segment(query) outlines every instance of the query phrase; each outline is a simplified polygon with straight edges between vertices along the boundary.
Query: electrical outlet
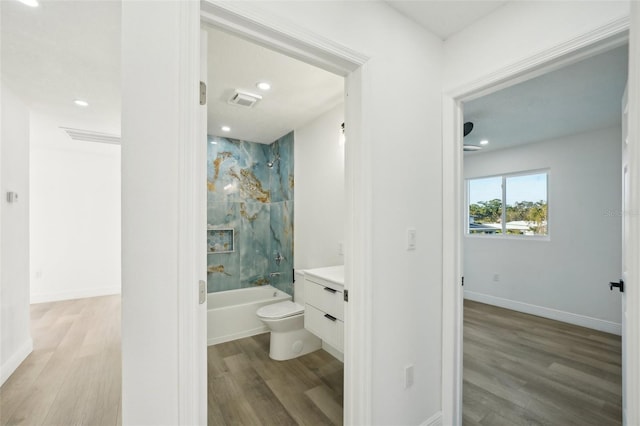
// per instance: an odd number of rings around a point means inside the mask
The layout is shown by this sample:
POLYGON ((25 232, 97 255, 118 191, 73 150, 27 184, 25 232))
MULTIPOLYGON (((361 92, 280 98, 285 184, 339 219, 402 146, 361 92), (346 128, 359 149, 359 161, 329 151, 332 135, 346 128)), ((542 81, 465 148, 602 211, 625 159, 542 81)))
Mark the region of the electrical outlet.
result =
POLYGON ((338 255, 343 256, 344 254, 344 244, 341 240, 339 243, 338 241, 338 255))
POLYGON ((413 364, 410 364, 404 367, 404 388, 406 389, 412 386, 414 382, 414 368, 413 364))
POLYGON ((493 281, 495 282, 499 282, 500 280, 500 275, 496 273, 493 276, 493 281))

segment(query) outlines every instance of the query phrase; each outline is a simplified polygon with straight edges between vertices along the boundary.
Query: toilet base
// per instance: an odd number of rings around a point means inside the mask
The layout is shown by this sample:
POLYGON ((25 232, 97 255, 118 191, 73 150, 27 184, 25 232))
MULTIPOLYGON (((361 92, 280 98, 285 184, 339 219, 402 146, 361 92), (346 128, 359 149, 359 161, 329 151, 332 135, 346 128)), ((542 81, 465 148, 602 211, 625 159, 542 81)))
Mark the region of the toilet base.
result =
POLYGON ((269 354, 271 359, 280 361, 292 359, 315 351, 322 347, 322 342, 319 338, 303 328, 284 332, 280 332, 272 331, 270 337, 270 350, 269 354))

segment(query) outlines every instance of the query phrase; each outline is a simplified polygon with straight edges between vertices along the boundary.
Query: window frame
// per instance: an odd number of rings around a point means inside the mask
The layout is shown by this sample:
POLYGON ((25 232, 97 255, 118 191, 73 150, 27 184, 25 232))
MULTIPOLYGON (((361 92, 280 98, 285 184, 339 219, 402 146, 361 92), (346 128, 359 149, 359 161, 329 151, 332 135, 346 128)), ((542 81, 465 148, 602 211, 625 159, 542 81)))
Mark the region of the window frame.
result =
POLYGON ((486 175, 480 175, 464 178, 464 187, 465 201, 464 206, 465 210, 464 215, 464 234, 465 238, 482 238, 512 240, 527 241, 550 241, 551 234, 549 192, 549 185, 551 173, 550 168, 541 168, 514 172, 510 172, 486 175), (506 233, 506 216, 507 212, 506 193, 506 179, 521 176, 535 175, 537 174, 546 174, 547 220, 547 231, 546 235, 534 235, 512 234, 506 233), (474 180, 490 178, 496 178, 501 177, 501 194, 502 198, 501 217, 502 231, 500 234, 478 233, 473 233, 469 232, 470 187, 470 182, 474 180))

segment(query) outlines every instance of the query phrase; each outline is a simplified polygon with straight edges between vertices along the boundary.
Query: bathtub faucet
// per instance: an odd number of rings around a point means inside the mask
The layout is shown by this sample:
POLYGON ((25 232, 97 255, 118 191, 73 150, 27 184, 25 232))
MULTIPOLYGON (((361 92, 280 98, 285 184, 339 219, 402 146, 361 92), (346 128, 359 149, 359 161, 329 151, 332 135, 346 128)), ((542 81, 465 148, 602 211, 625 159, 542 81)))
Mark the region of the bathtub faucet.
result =
POLYGON ((275 259, 274 259, 277 265, 280 265, 281 261, 285 259, 280 252, 277 252, 275 259))

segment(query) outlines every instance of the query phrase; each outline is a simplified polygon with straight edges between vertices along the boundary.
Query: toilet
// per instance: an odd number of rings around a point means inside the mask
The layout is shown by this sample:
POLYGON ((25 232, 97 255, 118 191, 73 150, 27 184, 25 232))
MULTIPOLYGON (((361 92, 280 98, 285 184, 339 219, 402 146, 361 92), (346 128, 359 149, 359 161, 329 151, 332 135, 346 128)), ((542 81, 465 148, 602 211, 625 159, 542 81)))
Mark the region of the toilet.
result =
POLYGON ((303 295, 304 285, 304 275, 297 272, 294 287, 294 301, 285 301, 264 306, 257 310, 256 315, 269 329, 271 333, 269 358, 280 361, 296 358, 322 348, 322 341, 304 328, 304 299, 303 295))

